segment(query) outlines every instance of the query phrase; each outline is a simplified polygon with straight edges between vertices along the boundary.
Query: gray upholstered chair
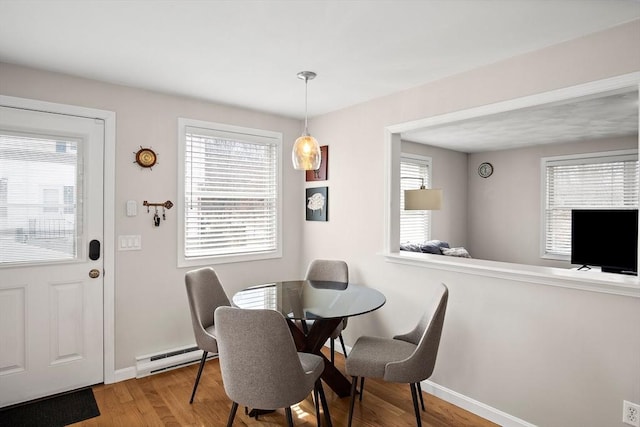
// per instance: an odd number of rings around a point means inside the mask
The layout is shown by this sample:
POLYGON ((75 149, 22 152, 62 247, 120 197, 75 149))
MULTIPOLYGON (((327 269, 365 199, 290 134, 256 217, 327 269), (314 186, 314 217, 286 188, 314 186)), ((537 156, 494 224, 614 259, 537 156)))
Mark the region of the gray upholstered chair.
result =
POLYGON ((419 394, 423 410, 424 410, 420 382, 430 377, 434 370, 445 314, 448 298, 448 290, 445 284, 440 284, 427 307, 427 311, 420 319, 416 327, 409 333, 395 336, 393 339, 363 336, 356 341, 346 362, 346 372, 353 377, 351 392, 351 399, 348 425, 351 426, 358 378, 361 377, 360 396, 361 401, 364 390, 364 377, 381 378, 389 382, 409 383, 418 427, 422 426, 418 404, 417 395, 419 394))
POLYGON ((281 313, 274 310, 255 309, 249 310, 232 307, 219 307, 215 312, 215 321, 217 329, 220 367, 225 391, 233 403, 229 416, 227 426, 232 426, 238 405, 266 410, 284 408, 289 426, 294 425, 290 406, 303 400, 314 391, 317 422, 320 427, 319 400, 321 400, 327 425, 332 425, 320 378, 324 368, 324 360, 316 355, 305 353, 298 353, 287 322, 281 313))
MULTIPOLYGON (((306 280, 330 281, 348 283, 349 279, 348 265, 344 261, 338 260, 331 260, 315 259, 309 265, 305 277, 306 280)), ((346 328, 348 319, 344 318, 343 320, 333 332, 330 338, 330 352, 331 362, 334 363, 334 353, 335 339, 339 338, 345 357, 347 356, 347 352, 341 332, 346 328)), ((303 329, 306 334, 307 323, 303 329)))
POLYGON ((189 403, 193 402, 202 372, 208 353, 218 353, 214 320, 214 312, 217 307, 222 306, 230 306, 229 300, 214 270, 209 267, 199 269, 187 272, 185 276, 185 282, 190 309, 193 328, 197 346, 203 353, 189 403))

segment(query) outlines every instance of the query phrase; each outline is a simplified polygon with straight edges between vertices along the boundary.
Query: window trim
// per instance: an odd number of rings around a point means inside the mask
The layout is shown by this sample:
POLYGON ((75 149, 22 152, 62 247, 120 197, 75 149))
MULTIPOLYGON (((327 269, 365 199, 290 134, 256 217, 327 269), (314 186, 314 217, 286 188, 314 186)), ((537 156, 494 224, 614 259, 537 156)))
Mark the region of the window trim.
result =
POLYGON ((540 230, 539 252, 540 258, 544 259, 564 261, 570 261, 570 255, 564 255, 546 252, 546 228, 547 224, 546 209, 546 195, 547 179, 546 168, 551 162, 558 165, 569 164, 587 164, 604 162, 606 158, 618 157, 621 161, 630 157, 634 157, 638 158, 638 149, 626 149, 622 150, 617 150, 597 152, 563 155, 558 156, 542 157, 540 161, 540 230), (585 162, 589 159, 594 159, 594 162, 585 162))
POLYGON ((178 118, 178 147, 177 188, 178 192, 177 205, 177 267, 195 267, 205 265, 242 262, 278 258, 282 258, 282 200, 283 196, 282 185, 282 156, 283 134, 278 132, 225 124, 185 118, 178 118), (245 139, 258 141, 273 140, 277 147, 276 183, 277 187, 276 213, 277 217, 276 226, 276 249, 269 251, 227 255, 214 255, 185 259, 185 199, 186 195, 185 188, 185 163, 186 127, 197 127, 206 129, 208 134, 215 133, 220 136, 229 137, 240 134, 245 139))

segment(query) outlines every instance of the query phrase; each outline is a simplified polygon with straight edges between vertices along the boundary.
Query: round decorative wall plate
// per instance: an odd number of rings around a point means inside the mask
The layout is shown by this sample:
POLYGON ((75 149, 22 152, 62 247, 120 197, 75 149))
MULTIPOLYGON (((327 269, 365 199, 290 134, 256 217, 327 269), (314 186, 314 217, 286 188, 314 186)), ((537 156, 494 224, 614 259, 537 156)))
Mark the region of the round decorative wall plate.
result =
POLYGON ((487 162, 483 162, 478 168, 478 172, 479 176, 483 178, 487 178, 492 175, 493 171, 493 167, 492 164, 487 162))
POLYGON ((156 164, 157 160, 157 156, 155 152, 150 148, 145 148, 141 147, 135 154, 136 154, 135 162, 140 166, 144 168, 151 168, 156 164))

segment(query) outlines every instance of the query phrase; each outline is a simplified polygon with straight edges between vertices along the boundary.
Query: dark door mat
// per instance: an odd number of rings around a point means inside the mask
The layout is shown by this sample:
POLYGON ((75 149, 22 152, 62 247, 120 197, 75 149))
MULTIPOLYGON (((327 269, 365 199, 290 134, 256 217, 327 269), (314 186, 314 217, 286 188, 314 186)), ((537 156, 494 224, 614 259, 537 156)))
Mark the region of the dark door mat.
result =
POLYGON ((100 413, 91 388, 81 389, 5 408, 0 410, 0 426, 23 427, 61 427, 101 415, 100 413))

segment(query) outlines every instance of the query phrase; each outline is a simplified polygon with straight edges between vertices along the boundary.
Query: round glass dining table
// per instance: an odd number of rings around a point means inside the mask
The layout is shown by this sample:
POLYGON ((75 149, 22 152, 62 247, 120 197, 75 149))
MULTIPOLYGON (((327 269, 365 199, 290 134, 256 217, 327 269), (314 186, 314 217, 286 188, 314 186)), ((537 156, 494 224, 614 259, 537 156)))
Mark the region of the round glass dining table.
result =
POLYGON ((373 311, 381 307, 386 301, 384 295, 377 290, 360 285, 340 282, 303 280, 270 283, 247 288, 236 293, 232 298, 234 306, 247 309, 271 309, 281 312, 284 316, 292 319, 305 320, 324 318, 341 318, 356 316, 373 311))
POLYGON ((295 280, 269 283, 250 287, 237 292, 232 298, 233 306, 245 309, 269 309, 281 312, 287 320, 298 351, 313 353, 322 356, 325 362, 325 368, 321 378, 341 397, 347 397, 350 392, 350 383, 344 376, 320 351, 342 319, 371 312, 383 306, 386 300, 382 293, 374 289, 357 284, 338 282, 306 280, 295 280), (295 320, 315 320, 306 334, 296 325, 295 320))

